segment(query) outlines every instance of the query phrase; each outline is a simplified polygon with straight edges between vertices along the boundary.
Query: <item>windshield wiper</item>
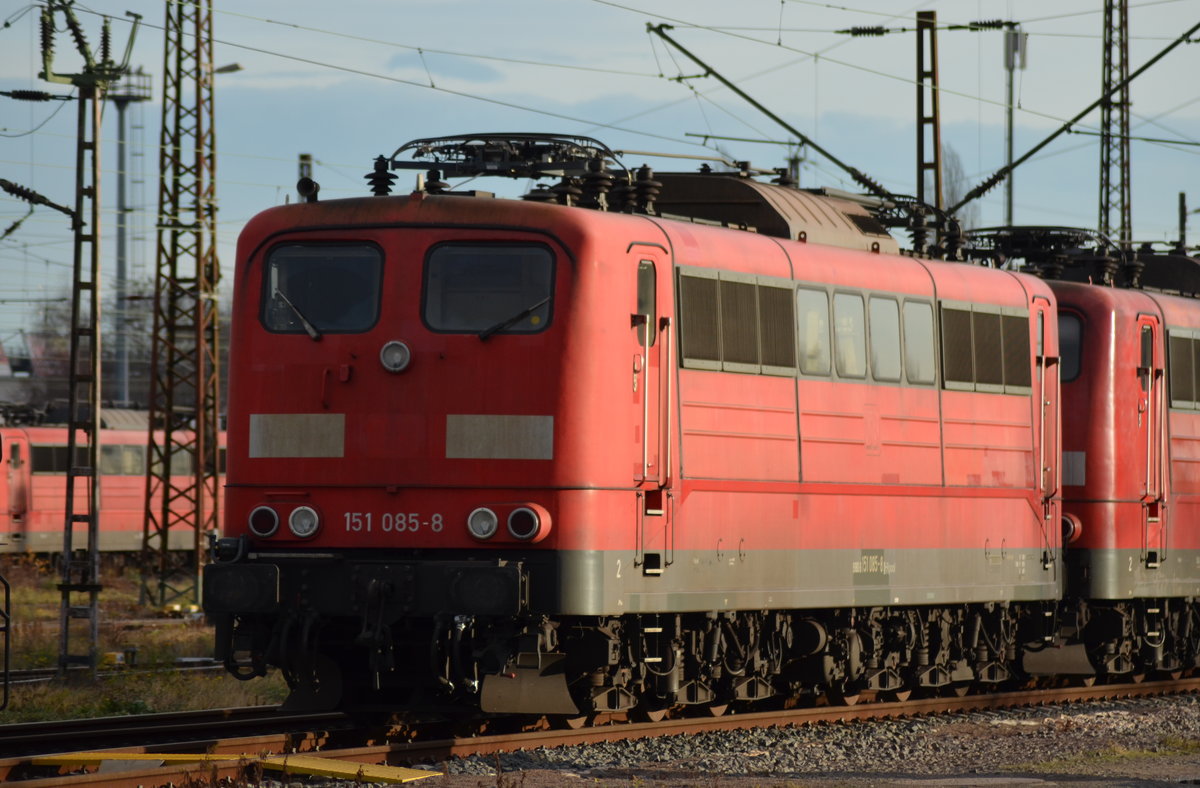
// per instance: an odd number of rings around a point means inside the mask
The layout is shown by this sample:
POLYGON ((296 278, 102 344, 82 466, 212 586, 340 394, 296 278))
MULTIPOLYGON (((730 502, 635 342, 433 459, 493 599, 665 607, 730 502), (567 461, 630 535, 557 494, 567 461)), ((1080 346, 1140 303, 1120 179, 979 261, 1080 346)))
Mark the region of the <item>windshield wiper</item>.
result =
POLYGON ((508 318, 482 331, 478 335, 481 341, 485 341, 494 334, 510 327, 549 302, 550 296, 548 296, 508 318))
POLYGON ((280 289, 276 288, 274 292, 274 296, 279 298, 294 314, 299 320, 306 333, 315 341, 319 341, 322 335, 304 315, 300 310, 280 289))

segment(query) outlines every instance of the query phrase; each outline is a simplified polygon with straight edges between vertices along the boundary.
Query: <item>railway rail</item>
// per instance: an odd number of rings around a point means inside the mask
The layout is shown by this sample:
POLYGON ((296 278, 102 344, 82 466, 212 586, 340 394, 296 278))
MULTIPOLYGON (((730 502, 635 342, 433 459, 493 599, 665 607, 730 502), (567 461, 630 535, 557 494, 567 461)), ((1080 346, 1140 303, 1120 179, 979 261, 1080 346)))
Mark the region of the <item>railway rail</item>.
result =
MULTIPOLYGON (((528 749, 699 733, 707 731, 859 721, 1200 692, 1200 677, 1167 681, 1012 691, 993 694, 862 703, 852 706, 825 706, 711 716, 670 717, 658 722, 630 722, 625 714, 604 715, 577 725, 553 726, 543 719, 524 730, 489 734, 483 729, 471 735, 447 737, 441 725, 423 731, 420 727, 363 725, 340 713, 286 716, 277 709, 236 709, 180 715, 150 715, 128 718, 124 729, 112 739, 155 735, 141 743, 112 744, 114 754, 179 752, 229 754, 230 760, 200 766, 175 764, 151 767, 129 764, 130 771, 59 774, 54 767, 35 765, 32 755, 0 758, 0 782, 32 788, 66 785, 110 788, 163 785, 199 774, 216 778, 234 777, 254 767, 246 754, 278 753, 317 754, 326 759, 395 765, 439 763, 451 758, 528 749), (168 726, 176 739, 168 746, 159 734, 168 726), (277 727, 270 731, 260 728, 273 722, 277 727)), ((14 741, 33 742, 46 732, 54 732, 36 751, 48 754, 59 744, 81 744, 80 731, 117 725, 116 719, 0 727, 0 749, 14 741), (28 729, 18 737, 4 727, 28 729)))
MULTIPOLYGON (((225 670, 223 665, 207 659, 195 660, 186 658, 176 661, 175 665, 138 667, 122 666, 107 670, 101 670, 96 674, 100 677, 123 676, 169 670, 175 673, 204 673, 221 674, 225 670)), ((14 685, 42 683, 57 679, 59 670, 55 667, 9 670, 9 684, 14 685)), ((81 676, 89 671, 85 668, 71 668, 69 675, 77 673, 81 676)))
POLYGON ((0 758, 0 776, 6 775, 17 757, 73 751, 137 747, 194 746, 198 744, 218 747, 215 752, 227 752, 220 747, 222 740, 247 741, 266 736, 263 744, 276 742, 283 748, 294 746, 299 739, 320 731, 323 735, 353 727, 352 719, 341 712, 307 712, 295 714, 270 706, 182 712, 15 724, 0 726, 0 758))

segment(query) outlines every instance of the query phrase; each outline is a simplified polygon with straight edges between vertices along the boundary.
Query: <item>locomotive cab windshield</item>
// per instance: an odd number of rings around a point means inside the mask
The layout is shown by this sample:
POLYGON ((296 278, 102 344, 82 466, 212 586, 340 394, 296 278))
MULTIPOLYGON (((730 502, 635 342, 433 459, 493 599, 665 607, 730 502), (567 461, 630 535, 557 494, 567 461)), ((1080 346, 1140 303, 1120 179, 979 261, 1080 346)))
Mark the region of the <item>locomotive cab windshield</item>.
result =
POLYGON ((554 256, 546 246, 531 244, 498 244, 444 243, 433 247, 427 257, 423 320, 432 331, 447 333, 474 333, 485 339, 495 333, 536 333, 545 329, 549 322, 553 288, 554 256))
POLYGON ((268 256, 261 321, 267 330, 277 333, 308 333, 315 341, 324 333, 360 333, 371 328, 378 320, 382 271, 382 254, 378 248, 367 244, 289 244, 274 248, 268 256))

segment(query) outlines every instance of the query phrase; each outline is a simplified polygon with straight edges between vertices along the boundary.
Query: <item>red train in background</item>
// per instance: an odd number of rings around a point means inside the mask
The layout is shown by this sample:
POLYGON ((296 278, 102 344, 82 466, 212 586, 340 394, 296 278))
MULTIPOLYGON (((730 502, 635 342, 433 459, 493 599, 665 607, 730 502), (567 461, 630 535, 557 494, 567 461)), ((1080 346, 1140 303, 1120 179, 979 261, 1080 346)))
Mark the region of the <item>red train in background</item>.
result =
POLYGON ((855 199, 759 182, 742 174, 609 173, 612 153, 588 138, 477 135, 409 143, 368 176, 376 197, 318 202, 271 208, 250 221, 239 239, 231 349, 226 529, 205 572, 205 608, 217 625, 217 653, 241 679, 282 668, 297 706, 453 707, 569 717, 632 709, 654 718, 674 706, 726 707, 779 695, 853 700, 860 693, 949 692, 1061 672, 1113 678, 1196 665, 1200 558, 1189 519, 1185 451, 1163 460, 1192 425, 1167 405, 1167 346, 1200 310, 1191 301, 1109 289, 1125 322, 1151 303, 1172 303, 1149 340, 1104 331, 1103 288, 902 253, 876 212, 855 199), (518 201, 449 190, 441 178, 479 174, 562 178, 518 201), (391 167, 430 166, 422 191, 390 197, 391 167), (1120 467, 1127 444, 1145 452, 1146 469, 1120 467), (1071 343, 1059 351, 1060 299, 1078 293, 1063 317, 1071 343))
MULTIPOLYGON (((63 552, 64 509, 68 463, 67 428, 59 424, 0 427, 0 553, 56 554, 63 552)), ((145 511, 148 420, 145 412, 109 409, 104 411, 106 424, 100 431, 100 500, 99 549, 104 553, 136 553, 142 550, 145 511)), ((193 534, 175 528, 171 533, 171 549, 194 550, 193 534)), ((86 530, 75 529, 75 549, 86 548, 86 530)), ((178 476, 192 476, 192 468, 174 468, 178 476)), ((224 462, 224 437, 221 433, 220 463, 224 462)))
POLYGON ((1197 637, 1193 600, 1200 592, 1200 415, 1197 411, 1195 338, 1200 337, 1200 301, 1166 293, 1054 281, 1066 351, 1062 373, 1064 401, 1070 404, 1063 421, 1063 494, 1066 517, 1068 589, 1091 602, 1090 619, 1095 635, 1109 641, 1123 639, 1125 647, 1106 650, 1100 660, 1102 671, 1125 675, 1147 661, 1169 671, 1192 666, 1190 647, 1185 656, 1165 646, 1174 634, 1192 641, 1197 637), (1149 655, 1133 653, 1138 643, 1149 655))

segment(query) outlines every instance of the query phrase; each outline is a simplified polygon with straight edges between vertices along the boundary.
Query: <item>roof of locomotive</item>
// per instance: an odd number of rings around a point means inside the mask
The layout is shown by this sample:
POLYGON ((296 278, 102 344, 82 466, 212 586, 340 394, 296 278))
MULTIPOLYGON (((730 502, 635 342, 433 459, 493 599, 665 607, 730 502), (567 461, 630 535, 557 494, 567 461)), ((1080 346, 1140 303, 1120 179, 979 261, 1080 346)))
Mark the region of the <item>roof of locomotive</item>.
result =
MULTIPOLYGON (((728 258, 720 249, 733 253, 751 239, 760 244, 775 236, 700 217, 694 220, 671 213, 622 213, 469 194, 431 194, 419 191, 404 195, 350 198, 279 206, 260 212, 246 226, 239 243, 261 247, 280 234, 298 231, 362 227, 458 225, 485 228, 512 228, 545 233, 571 245, 613 223, 651 221, 676 242, 677 262, 708 267, 711 261, 728 258)), ((1004 278, 1012 287, 1002 284, 995 269, 960 263, 939 263, 900 255, 896 240, 864 232, 848 216, 870 217, 865 209, 846 200, 796 192, 790 188, 725 177, 695 176, 699 181, 735 184, 743 193, 776 198, 782 193, 806 195, 790 204, 814 212, 814 224, 826 223, 811 236, 799 231, 787 248, 794 259, 800 279, 902 288, 933 278, 944 297, 962 300, 982 299, 1024 304, 1028 293, 1049 293, 1042 281, 1004 271, 1004 278), (874 264, 882 255, 896 264, 883 270, 874 264), (928 271, 913 279, 914 265, 928 271)), ((768 260, 760 254, 748 263, 755 267, 769 267, 768 260)), ((797 227, 780 218, 774 228, 797 227)), ((680 187, 674 184, 662 190, 668 196, 680 187)), ((757 207, 742 204, 747 216, 757 207)), ((254 250, 242 249, 239 255, 244 259, 254 250)))
POLYGON ((1052 280, 1048 283, 1054 292, 1061 306, 1077 309, 1085 313, 1094 312, 1119 312, 1128 316, 1151 309, 1157 305, 1166 323, 1170 325, 1190 327, 1200 327, 1200 299, 1147 289, 1116 287, 1066 280, 1052 280))
MULTIPOLYGON (((263 232, 259 221, 295 229, 343 224, 358 225, 385 224, 399 220, 396 214, 415 200, 420 214, 450 206, 459 211, 465 198, 476 202, 475 211, 501 223, 536 224, 541 205, 550 210, 569 209, 582 215, 638 216, 720 226, 761 235, 858 250, 898 254, 901 247, 869 210, 849 199, 762 182, 734 175, 711 173, 655 173, 660 191, 647 208, 633 213, 614 210, 596 211, 581 207, 493 197, 490 192, 414 192, 407 194, 339 199, 280 206, 263 211, 247 225, 247 230, 263 232)), ((437 220, 423 215, 422 220, 437 220)))
POLYGON ((894 254, 899 253, 899 245, 883 225, 865 208, 848 200, 774 184, 764 183, 747 178, 724 175, 681 173, 659 173, 654 177, 662 183, 662 190, 655 202, 659 214, 673 218, 690 218, 745 226, 766 235, 833 246, 894 254))

